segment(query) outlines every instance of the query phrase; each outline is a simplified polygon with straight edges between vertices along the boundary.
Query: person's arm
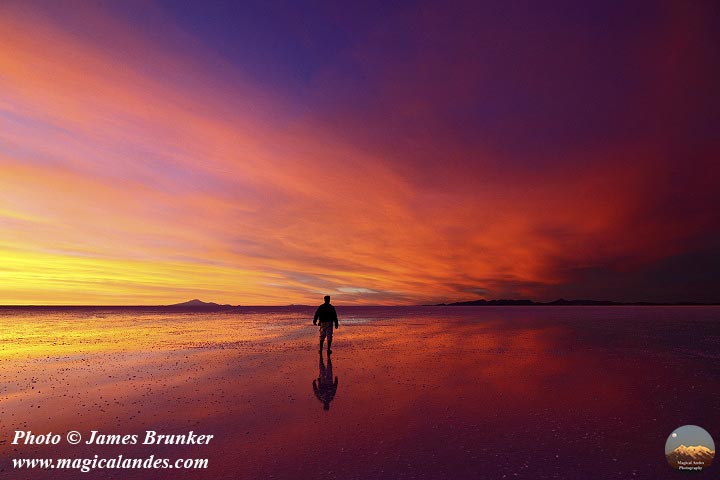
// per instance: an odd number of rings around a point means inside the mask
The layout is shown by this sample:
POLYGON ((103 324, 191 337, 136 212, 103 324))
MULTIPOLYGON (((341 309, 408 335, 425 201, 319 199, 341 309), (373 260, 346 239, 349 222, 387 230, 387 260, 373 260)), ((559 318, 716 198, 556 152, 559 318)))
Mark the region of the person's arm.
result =
POLYGON ((333 308, 333 313, 335 328, 336 330, 339 326, 337 313, 334 307, 333 308))
POLYGON ((319 316, 320 310, 320 306, 316 311, 313 320, 313 325, 317 325, 317 321, 319 316))

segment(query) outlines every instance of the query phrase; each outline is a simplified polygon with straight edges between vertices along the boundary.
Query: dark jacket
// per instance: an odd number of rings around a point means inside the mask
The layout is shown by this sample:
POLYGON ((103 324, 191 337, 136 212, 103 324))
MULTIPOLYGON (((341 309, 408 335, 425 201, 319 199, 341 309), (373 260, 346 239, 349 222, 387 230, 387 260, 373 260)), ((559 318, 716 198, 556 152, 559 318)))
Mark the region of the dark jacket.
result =
POLYGON ((333 305, 328 303, 324 303, 318 307, 314 316, 314 323, 318 318, 320 323, 327 322, 334 322, 337 327, 338 323, 338 319, 336 311, 333 305))

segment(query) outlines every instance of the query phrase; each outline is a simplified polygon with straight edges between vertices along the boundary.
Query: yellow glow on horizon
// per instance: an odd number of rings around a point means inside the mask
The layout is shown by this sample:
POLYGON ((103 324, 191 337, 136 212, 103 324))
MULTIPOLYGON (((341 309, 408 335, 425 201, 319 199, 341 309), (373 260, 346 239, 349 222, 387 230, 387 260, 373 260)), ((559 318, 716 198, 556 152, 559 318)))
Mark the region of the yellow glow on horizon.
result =
POLYGON ((4 285, 0 301, 6 305, 156 305, 177 303, 201 292, 205 292, 205 298, 234 298, 253 301, 268 301, 264 290, 255 286, 273 280, 272 274, 209 265, 202 268, 190 263, 122 260, 47 253, 0 250, 0 284, 4 285))

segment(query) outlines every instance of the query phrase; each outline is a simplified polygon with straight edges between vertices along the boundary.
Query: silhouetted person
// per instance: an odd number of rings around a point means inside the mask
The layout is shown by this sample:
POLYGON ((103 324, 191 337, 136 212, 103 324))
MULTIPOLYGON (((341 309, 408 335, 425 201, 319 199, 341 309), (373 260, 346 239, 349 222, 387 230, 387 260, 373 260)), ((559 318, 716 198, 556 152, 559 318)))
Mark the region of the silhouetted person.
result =
POLYGON ((332 353, 331 347, 333 335, 333 323, 336 330, 339 327, 337 314, 334 306, 330 304, 330 296, 324 296, 324 304, 320 305, 316 311, 313 321, 313 325, 317 325, 319 320, 320 329, 319 344, 319 351, 322 353, 323 346, 325 338, 327 337, 327 353, 330 354, 332 353))
POLYGON ((319 365, 319 374, 318 379, 313 379, 313 390, 315 395, 323 404, 323 410, 329 410, 331 400, 333 400, 337 390, 338 384, 338 378, 336 375, 333 381, 332 362, 330 355, 327 361, 327 369, 323 360, 322 354, 320 354, 319 365))

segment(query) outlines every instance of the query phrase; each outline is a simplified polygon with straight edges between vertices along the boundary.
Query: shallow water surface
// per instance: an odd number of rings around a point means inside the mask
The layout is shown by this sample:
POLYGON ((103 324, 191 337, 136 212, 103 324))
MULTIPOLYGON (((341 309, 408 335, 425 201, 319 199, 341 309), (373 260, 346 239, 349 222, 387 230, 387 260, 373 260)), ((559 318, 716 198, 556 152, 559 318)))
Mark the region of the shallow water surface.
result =
MULTIPOLYGON (((317 353, 317 328, 311 325, 312 308, 245 308, 238 311, 211 313, 132 309, 0 309, 0 470, 5 478, 95 478, 430 478, 678 478, 664 460, 664 441, 676 427, 687 424, 701 425, 720 441, 720 307, 455 307, 379 308, 339 306, 341 326, 336 332, 331 359, 317 353), (75 470, 13 471, 11 458, 112 457, 119 455, 138 458, 208 458, 208 470, 96 470, 83 474, 75 470), (198 433, 215 435, 209 445, 67 445, 11 445, 15 430, 63 434, 75 429, 88 439, 92 429, 107 434, 137 434, 141 443, 147 429, 166 434, 198 433)), ((697 476, 717 479, 720 463, 697 476)))

